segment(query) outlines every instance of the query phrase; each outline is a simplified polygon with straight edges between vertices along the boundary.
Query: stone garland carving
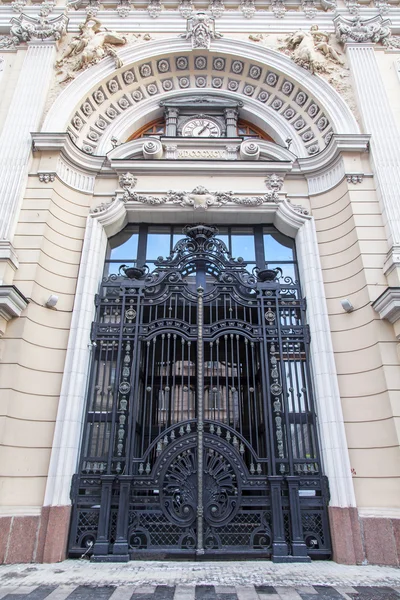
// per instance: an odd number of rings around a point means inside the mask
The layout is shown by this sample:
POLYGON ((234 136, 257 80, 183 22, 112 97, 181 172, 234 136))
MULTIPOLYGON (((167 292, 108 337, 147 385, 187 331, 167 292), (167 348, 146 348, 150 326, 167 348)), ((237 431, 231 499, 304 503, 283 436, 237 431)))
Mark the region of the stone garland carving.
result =
POLYGON ((128 17, 131 9, 131 0, 119 0, 116 11, 121 18, 125 18, 128 17))
POLYGON ((320 31, 317 25, 313 25, 309 31, 300 30, 287 37, 285 41, 285 45, 279 49, 289 50, 294 61, 298 64, 312 73, 320 72, 327 73, 330 71, 329 60, 343 66, 343 62, 338 53, 329 42, 330 38, 330 34, 320 31))
POLYGON ((114 31, 109 31, 103 28, 99 20, 88 16, 83 24, 79 25, 79 34, 73 37, 64 51, 61 57, 56 63, 56 67, 60 68, 67 65, 64 79, 61 81, 65 81, 75 78, 74 73, 97 63, 103 58, 108 55, 114 59, 116 68, 120 68, 124 65, 112 46, 117 45, 123 45, 127 42, 127 38, 114 31))
POLYGON ((210 49, 211 40, 222 38, 222 34, 215 30, 215 18, 209 16, 203 11, 198 11, 194 16, 187 19, 187 28, 186 33, 180 35, 179 37, 186 39, 190 39, 192 43, 192 49, 210 49))
POLYGON ((95 18, 100 9, 100 4, 99 0, 89 0, 85 10, 88 17, 93 18, 95 18))
POLYGON ((346 177, 348 183, 356 184, 358 183, 362 183, 363 179, 363 175, 361 174, 347 174, 346 177))
POLYGON ((348 10, 350 14, 356 16, 359 14, 361 6, 360 5, 358 2, 358 0, 346 0, 345 3, 348 10))
POLYGON ((162 7, 161 6, 161 0, 150 0, 148 5, 147 10, 148 13, 151 18, 156 18, 160 15, 162 7))
POLYGON ((390 23, 389 19, 384 21, 381 17, 376 17, 363 21, 357 16, 350 20, 339 16, 334 19, 336 35, 337 39, 343 43, 375 43, 380 42, 384 45, 389 46, 391 36, 390 23))
POLYGON ((43 183, 47 183, 54 182, 55 178, 55 173, 39 173, 39 181, 43 183))
POLYGON ((210 0, 209 9, 212 15, 215 19, 220 18, 223 14, 225 10, 225 6, 223 0, 210 0))
POLYGON ((287 9, 285 8, 283 0, 272 0, 271 4, 271 8, 273 13, 275 17, 280 19, 284 17, 287 11, 287 9))
POLYGON ((27 0, 14 0, 11 4, 12 9, 14 12, 21 13, 23 10, 27 2, 27 0))
MULTIPOLYGON (((217 208, 229 204, 233 204, 245 206, 260 206, 267 203, 273 203, 277 204, 284 200, 277 195, 283 184, 283 178, 277 174, 272 174, 267 178, 266 182, 268 189, 266 193, 260 196, 246 197, 236 197, 231 191, 225 192, 211 192, 202 186, 198 186, 190 192, 180 191, 170 191, 164 196, 159 197, 138 194, 135 190, 137 179, 129 172, 119 176, 119 183, 123 191, 122 202, 137 202, 150 205, 155 205, 174 204, 185 207, 193 207, 194 210, 206 210, 210 207, 217 208)), ((90 211, 95 214, 105 211, 116 200, 117 195, 108 203, 102 203, 90 211)), ((301 206, 291 204, 292 208, 300 214, 308 215, 308 211, 301 206)))
POLYGON ((317 13, 317 8, 315 4, 315 0, 302 0, 302 8, 306 17, 307 18, 311 19, 315 17, 317 13))
POLYGON ((335 0, 321 0, 321 4, 322 8, 326 11, 328 10, 332 10, 335 11, 337 7, 337 1, 335 0))
POLYGON ((60 15, 50 21, 45 14, 41 11, 39 16, 33 17, 22 14, 18 17, 11 18, 10 36, 0 36, 0 49, 15 49, 17 45, 23 42, 28 42, 35 39, 44 40, 60 40, 65 33, 68 19, 65 15, 60 15))
POLYGON ((186 19, 189 19, 193 14, 194 10, 194 6, 192 0, 180 0, 179 7, 179 11, 182 17, 186 19))
POLYGON ((255 14, 256 10, 255 4, 255 0, 241 0, 240 7, 240 9, 244 17, 248 19, 252 18, 255 14))
POLYGON ((381 15, 386 15, 389 13, 390 9, 390 4, 385 0, 374 0, 374 3, 380 14, 381 15))

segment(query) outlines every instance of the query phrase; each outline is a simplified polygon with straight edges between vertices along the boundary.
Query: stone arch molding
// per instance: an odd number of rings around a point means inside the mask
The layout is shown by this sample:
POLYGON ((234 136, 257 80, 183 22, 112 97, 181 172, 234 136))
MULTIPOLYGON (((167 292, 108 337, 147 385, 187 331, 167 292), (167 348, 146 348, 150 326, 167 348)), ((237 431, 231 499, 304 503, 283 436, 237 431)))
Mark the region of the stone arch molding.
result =
POLYGON ((42 132, 59 132, 67 130, 76 144, 88 154, 104 155, 111 149, 111 137, 124 141, 138 127, 161 113, 160 101, 175 94, 218 93, 241 99, 243 103, 243 116, 251 115, 251 120, 266 130, 281 145, 288 137, 294 140, 292 149, 297 156, 305 157, 317 154, 325 148, 333 133, 358 134, 359 129, 354 117, 344 100, 324 79, 301 68, 289 58, 277 51, 242 41, 225 39, 214 41, 211 51, 191 51, 187 43, 179 39, 164 39, 145 44, 128 46, 117 53, 125 65, 117 71, 109 58, 78 76, 59 96, 48 113, 42 132))

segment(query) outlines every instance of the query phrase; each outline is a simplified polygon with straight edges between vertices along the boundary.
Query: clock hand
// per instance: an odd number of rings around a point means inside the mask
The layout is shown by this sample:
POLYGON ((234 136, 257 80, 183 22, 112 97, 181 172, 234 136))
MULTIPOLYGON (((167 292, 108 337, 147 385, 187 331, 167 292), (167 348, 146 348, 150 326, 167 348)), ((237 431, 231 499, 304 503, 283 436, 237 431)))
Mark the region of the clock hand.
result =
POLYGON ((198 135, 199 135, 204 131, 210 127, 207 125, 203 126, 203 128, 199 131, 198 135))

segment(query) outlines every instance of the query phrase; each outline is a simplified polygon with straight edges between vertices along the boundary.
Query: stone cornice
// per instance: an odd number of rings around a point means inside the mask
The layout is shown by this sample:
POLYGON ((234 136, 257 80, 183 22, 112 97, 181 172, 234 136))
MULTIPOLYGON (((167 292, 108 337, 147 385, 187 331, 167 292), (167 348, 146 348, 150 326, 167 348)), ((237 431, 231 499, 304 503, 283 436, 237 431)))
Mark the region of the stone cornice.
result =
MULTIPOLYGON (((108 153, 107 157, 87 154, 75 146, 70 137, 67 133, 43 133, 32 133, 34 151, 58 151, 68 164, 82 172, 94 176, 98 174, 114 176, 115 173, 131 171, 137 175, 149 173, 160 174, 172 173, 177 174, 186 174, 189 167, 192 172, 207 174, 221 173, 229 177, 233 174, 263 175, 276 172, 291 173, 290 177, 315 176, 328 172, 337 162, 342 154, 346 152, 368 152, 369 140, 370 136, 365 134, 345 135, 334 134, 330 143, 323 151, 318 154, 307 158, 297 159, 286 149, 262 140, 257 141, 263 152, 271 154, 275 147, 276 160, 263 161, 259 160, 178 160, 155 160, 137 159, 142 153, 143 140, 135 140, 119 146, 108 153)), ((217 140, 223 144, 226 140, 217 140)), ((227 138, 226 144, 230 143, 227 138)))
MULTIPOLYGON (((292 32, 297 29, 306 29, 315 24, 328 33, 334 32, 333 16, 337 15, 349 18, 348 8, 337 8, 335 12, 327 11, 320 11, 311 19, 302 11, 288 9, 284 19, 277 19, 270 10, 262 11, 257 11, 253 19, 246 19, 240 10, 227 10, 218 21, 218 29, 224 33, 249 33, 292 32)), ((142 31, 153 33, 161 32, 182 33, 186 23, 177 10, 163 10, 157 19, 151 18, 146 9, 139 9, 131 10, 127 17, 121 18, 115 9, 101 10, 96 14, 105 27, 128 33, 142 31)), ((9 4, 0 5, 0 34, 8 34, 10 30, 10 20, 17 15, 9 4)), ((70 10, 69 17, 68 32, 75 33, 79 31, 79 25, 86 19, 86 11, 83 7, 77 10, 70 10)), ((393 33, 400 32, 400 7, 391 5, 389 14, 393 33)), ((366 7, 362 6, 360 12, 365 20, 380 15, 376 7, 366 7)), ((38 15, 38 5, 24 6, 24 14, 31 16, 38 15)), ((56 16, 64 12, 64 8, 60 6, 55 6, 52 11, 50 17, 56 16)), ((117 7, 117 1, 113 4, 117 7)), ((300 2, 294 3, 300 6, 300 2)))
POLYGON ((0 285, 0 317, 7 321, 13 318, 20 316, 22 312, 27 306, 29 302, 18 289, 15 285, 0 285))
POLYGON ((98 173, 101 169, 105 161, 105 156, 89 155, 78 148, 73 142, 68 133, 46 133, 36 132, 31 134, 33 147, 33 151, 52 151, 56 150, 74 166, 89 173, 98 173))
POLYGON ((338 134, 334 134, 328 146, 320 153, 307 158, 299 158, 297 161, 299 169, 303 174, 320 174, 325 170, 330 169, 341 154, 345 152, 367 152, 369 148, 369 141, 371 136, 367 134, 344 135, 338 134))

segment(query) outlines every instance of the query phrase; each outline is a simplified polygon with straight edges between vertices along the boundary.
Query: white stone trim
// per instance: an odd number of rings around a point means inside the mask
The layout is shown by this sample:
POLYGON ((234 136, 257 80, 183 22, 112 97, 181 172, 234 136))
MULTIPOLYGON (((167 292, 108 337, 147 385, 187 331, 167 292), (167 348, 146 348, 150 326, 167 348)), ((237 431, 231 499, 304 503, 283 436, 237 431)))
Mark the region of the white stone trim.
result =
POLYGON ((76 469, 82 427, 91 348, 89 344, 91 323, 94 316, 94 297, 97 292, 103 267, 107 238, 100 219, 89 217, 87 223, 73 312, 59 403, 45 496, 44 505, 70 505, 69 495, 72 476, 76 469))
POLYGON ((316 194, 320 194, 334 187, 343 179, 345 175, 344 164, 342 159, 339 159, 335 165, 328 171, 323 173, 307 179, 308 183, 309 194, 312 195, 316 194))
POLYGON ((386 319, 393 324, 397 322, 400 318, 400 287, 389 287, 373 302, 372 306, 379 315, 381 319, 386 319))
POLYGON ((359 508, 358 511, 360 518, 377 518, 396 519, 400 519, 400 509, 385 507, 387 508, 375 507, 369 508, 359 508))
POLYGON ((54 42, 48 43, 38 43, 29 44, 4 125, 0 137, 0 240, 11 240, 16 225, 17 215, 31 150, 31 132, 38 128, 51 80, 56 53, 54 42))
POLYGON ((21 316, 22 311, 28 306, 28 301, 14 285, 0 285, 0 317, 8 321, 13 318, 21 316))
POLYGON ((8 506, 0 506, 0 517, 9 517, 32 516, 40 516, 42 508, 41 506, 37 507, 38 506, 12 506, 6 505, 8 506))
MULTIPOLYGON (((105 212, 89 215, 85 237, 63 379, 44 505, 68 505, 71 480, 77 466, 84 415, 85 400, 90 360, 90 329, 94 314, 94 297, 99 285, 106 249, 107 236, 113 235, 122 229, 126 223, 139 218, 143 221, 156 222, 158 210, 144 205, 138 206, 133 202, 125 204, 120 200, 115 200, 105 212)), ((355 506, 355 499, 336 372, 314 222, 312 218, 295 212, 288 202, 284 201, 274 205, 265 205, 259 210, 243 212, 248 220, 259 223, 262 219, 275 224, 281 232, 296 238, 303 287, 308 303, 308 318, 312 335, 311 356, 323 460, 330 485, 332 506, 355 506)), ((177 212, 175 206, 162 213, 163 223, 168 213, 188 222, 193 219, 193 210, 183 208, 177 212)), ((231 211, 222 209, 214 210, 210 208, 203 219, 209 222, 222 221, 231 211)), ((233 207, 234 212, 238 214, 238 207, 233 207)))
POLYGON ((304 295, 307 300, 307 317, 310 329, 311 337, 310 353, 320 442, 325 474, 328 476, 331 496, 330 505, 340 507, 356 506, 355 494, 353 484, 339 388, 323 281, 314 219, 307 219, 299 230, 295 240, 299 263, 300 278, 304 295))
POLYGON ((400 184, 400 134, 385 89, 379 67, 375 55, 374 44, 348 44, 346 50, 349 62, 362 120, 366 131, 371 134, 371 154, 377 185, 377 189, 381 202, 381 208, 390 247, 395 246, 400 246, 400 205, 398 199, 400 184))
POLYGON ((59 157, 56 173, 61 180, 69 186, 77 190, 87 193, 92 193, 94 189, 95 177, 77 169, 68 164, 62 157, 59 157))
MULTIPOLYGON (((288 33, 301 29, 309 29, 310 24, 317 24, 320 29, 329 33, 334 33, 333 16, 342 15, 348 18, 349 14, 347 6, 337 7, 334 12, 319 10, 311 21, 301 9, 301 1, 296 3, 292 1, 283 19, 277 19, 270 10, 257 10, 253 19, 245 19, 241 11, 234 8, 225 11, 222 17, 218 19, 218 30, 224 33, 269 33, 273 32, 282 33, 288 33)), ((150 17, 147 11, 139 8, 131 11, 127 17, 121 18, 115 9, 107 2, 108 10, 100 10, 96 15, 107 29, 128 32, 148 32, 152 33, 161 32, 183 32, 185 24, 184 20, 176 9, 176 4, 167 0, 162 3, 167 10, 163 10, 156 19, 150 17)), ((79 32, 79 26, 86 18, 85 7, 81 6, 78 10, 69 11, 68 33, 74 33, 79 32)), ((11 18, 15 17, 15 13, 8 2, 0 6, 0 30, 3 34, 9 31, 11 18)), ((390 4, 390 17, 393 32, 400 31, 400 10, 398 6, 390 4)), ((379 16, 379 12, 375 5, 370 7, 363 5, 361 9, 363 19, 379 16)), ((36 3, 24 6, 24 14, 37 17, 38 9, 36 3)), ((65 7, 58 5, 52 11, 51 16, 61 15, 65 7)))

